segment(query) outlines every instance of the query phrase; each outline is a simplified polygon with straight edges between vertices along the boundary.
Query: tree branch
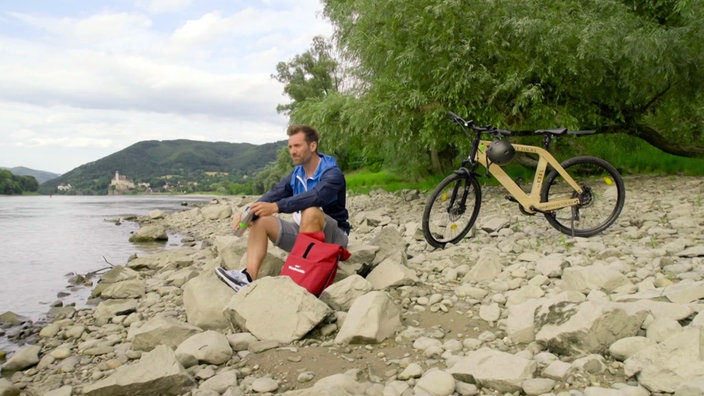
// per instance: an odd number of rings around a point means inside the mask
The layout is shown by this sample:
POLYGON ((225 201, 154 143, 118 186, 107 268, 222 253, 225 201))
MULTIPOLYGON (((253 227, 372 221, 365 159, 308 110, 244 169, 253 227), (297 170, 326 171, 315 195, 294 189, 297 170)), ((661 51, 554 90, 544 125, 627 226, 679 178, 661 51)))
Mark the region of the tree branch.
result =
POLYGON ((623 133, 640 138, 655 147, 669 154, 685 157, 696 158, 704 158, 704 146, 694 145, 687 145, 675 140, 666 138, 653 128, 639 124, 635 124, 630 126, 624 125, 616 125, 597 128, 597 133, 623 133))
MULTIPOLYGON (((666 153, 679 156, 693 158, 704 158, 704 146, 698 145, 687 145, 675 140, 666 138, 653 128, 639 124, 618 124, 616 125, 604 126, 596 129, 595 134, 624 134, 636 137, 643 140, 653 146, 666 153)), ((535 132, 531 130, 522 130, 518 131, 512 131, 512 136, 536 136, 535 132)))
POLYGON ((667 87, 662 91, 658 93, 641 109, 640 113, 645 113, 650 107, 652 105, 660 98, 666 94, 670 89, 672 84, 668 83, 667 87))

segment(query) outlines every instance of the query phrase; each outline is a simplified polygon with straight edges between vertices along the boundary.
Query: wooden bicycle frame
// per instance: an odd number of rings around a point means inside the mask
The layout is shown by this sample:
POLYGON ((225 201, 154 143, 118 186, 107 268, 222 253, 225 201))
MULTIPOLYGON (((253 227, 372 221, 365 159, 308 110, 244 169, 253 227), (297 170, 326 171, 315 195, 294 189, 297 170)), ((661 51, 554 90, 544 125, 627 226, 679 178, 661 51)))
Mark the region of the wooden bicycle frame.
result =
POLYGON ((538 155, 538 163, 535 169, 535 173, 533 183, 530 192, 526 193, 502 168, 501 166, 494 163, 488 164, 486 156, 486 150, 492 141, 481 140, 477 152, 476 161, 483 165, 497 180, 518 202, 527 213, 546 212, 579 204, 579 198, 564 198, 556 199, 545 202, 541 202, 540 194, 548 166, 549 165, 559 173, 564 179, 577 193, 581 194, 583 190, 552 155, 546 150, 540 147, 527 145, 513 144, 516 152, 530 153, 538 155))

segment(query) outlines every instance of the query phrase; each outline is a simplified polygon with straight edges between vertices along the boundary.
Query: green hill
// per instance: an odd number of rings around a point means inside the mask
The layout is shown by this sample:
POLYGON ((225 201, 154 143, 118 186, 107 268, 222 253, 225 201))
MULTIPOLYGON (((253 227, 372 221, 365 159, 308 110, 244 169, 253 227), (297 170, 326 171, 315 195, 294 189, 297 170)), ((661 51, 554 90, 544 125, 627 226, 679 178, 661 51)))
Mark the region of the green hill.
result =
POLYGON ((81 166, 40 185, 39 192, 46 194, 107 194, 112 179, 116 171, 131 180, 138 186, 134 191, 173 192, 212 191, 213 184, 228 182, 242 182, 276 160, 278 150, 286 145, 286 141, 256 145, 245 143, 209 142, 183 140, 153 141, 140 142, 101 159, 81 166))
POLYGON ((54 173, 45 171, 37 170, 20 166, 11 168, 0 167, 0 169, 4 169, 9 170, 12 174, 20 176, 33 176, 40 184, 59 176, 59 174, 54 173))

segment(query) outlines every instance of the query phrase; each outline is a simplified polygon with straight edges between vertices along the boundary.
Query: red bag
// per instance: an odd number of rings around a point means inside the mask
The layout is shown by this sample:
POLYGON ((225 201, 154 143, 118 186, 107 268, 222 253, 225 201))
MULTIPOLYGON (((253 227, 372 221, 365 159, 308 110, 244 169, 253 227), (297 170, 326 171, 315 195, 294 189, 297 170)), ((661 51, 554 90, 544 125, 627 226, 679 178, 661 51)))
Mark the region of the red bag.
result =
POLYGON ((348 259, 351 254, 344 246, 324 242, 324 235, 321 231, 316 233, 299 233, 291 252, 288 256, 280 274, 291 277, 294 282, 303 287, 316 296, 320 295, 324 289, 334 281, 337 271, 338 262, 348 259))

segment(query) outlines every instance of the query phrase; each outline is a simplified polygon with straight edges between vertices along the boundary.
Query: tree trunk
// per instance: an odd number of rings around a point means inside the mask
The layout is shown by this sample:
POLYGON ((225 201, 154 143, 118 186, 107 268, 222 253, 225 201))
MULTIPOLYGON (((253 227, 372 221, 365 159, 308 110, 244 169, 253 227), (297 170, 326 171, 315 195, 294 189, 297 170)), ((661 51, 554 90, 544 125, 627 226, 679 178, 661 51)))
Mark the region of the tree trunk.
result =
POLYGON ((431 165, 433 173, 439 173, 442 171, 439 157, 437 149, 433 148, 430 150, 431 160, 431 165))

